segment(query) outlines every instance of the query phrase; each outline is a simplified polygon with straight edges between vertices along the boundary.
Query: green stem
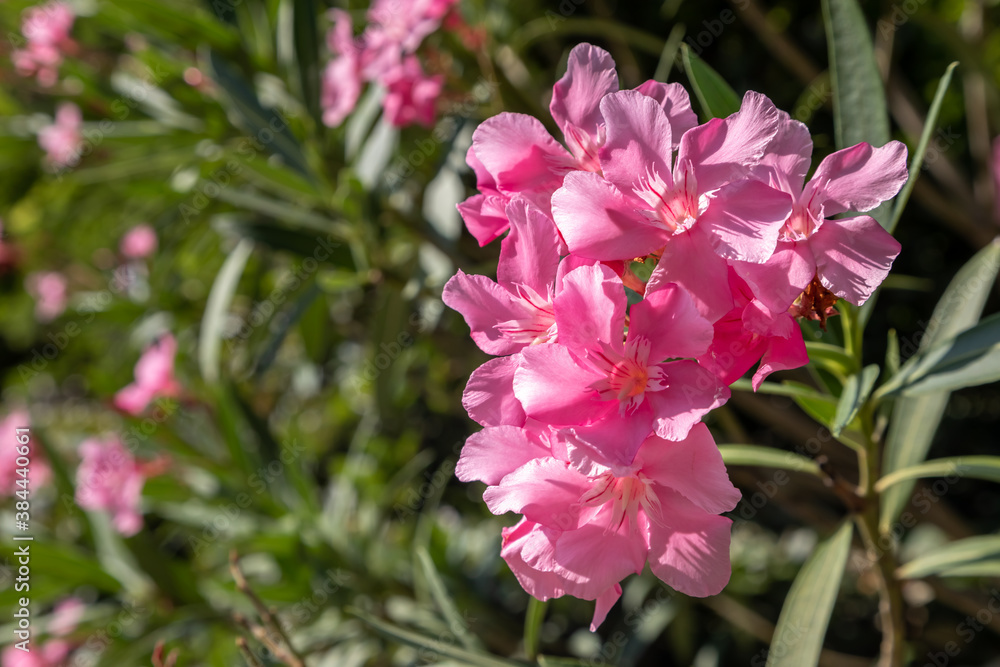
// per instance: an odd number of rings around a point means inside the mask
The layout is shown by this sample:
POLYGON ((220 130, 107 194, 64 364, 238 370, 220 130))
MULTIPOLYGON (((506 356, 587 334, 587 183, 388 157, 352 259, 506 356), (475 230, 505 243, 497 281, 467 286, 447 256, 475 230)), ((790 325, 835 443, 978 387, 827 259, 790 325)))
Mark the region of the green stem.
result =
POLYGON ((902 667, 904 660, 905 639, 904 602, 899 582, 895 577, 895 571, 898 565, 891 540, 886 547, 879 539, 880 502, 875 486, 880 476, 880 449, 877 442, 872 436, 873 431, 872 406, 870 400, 862 409, 861 418, 865 439, 865 448, 859 451, 859 487, 865 501, 863 510, 854 517, 870 560, 874 561, 878 580, 879 596, 879 612, 883 636, 878 667, 902 667))
POLYGON ((526 614, 524 633, 524 641, 526 657, 533 662, 537 658, 540 638, 540 630, 546 614, 547 602, 540 601, 533 597, 529 597, 529 601, 526 614))

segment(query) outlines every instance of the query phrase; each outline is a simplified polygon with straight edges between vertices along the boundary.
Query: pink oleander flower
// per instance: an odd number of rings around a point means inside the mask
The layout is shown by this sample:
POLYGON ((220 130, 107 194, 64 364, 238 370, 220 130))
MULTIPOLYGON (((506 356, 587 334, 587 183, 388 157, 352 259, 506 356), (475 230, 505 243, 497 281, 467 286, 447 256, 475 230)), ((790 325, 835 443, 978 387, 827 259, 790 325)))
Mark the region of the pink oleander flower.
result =
MULTIPOLYGON (((599 152, 606 140, 605 121, 600 110, 601 100, 618 90, 618 79, 614 61, 606 51, 588 44, 580 44, 571 51, 565 75, 554 85, 550 112, 562 132, 566 147, 559 144, 536 118, 522 114, 502 113, 486 120, 476 130, 466 162, 476 173, 480 192, 457 206, 470 231, 483 246, 507 231, 506 220, 496 213, 503 208, 501 200, 521 194, 548 213, 553 191, 559 188, 568 172, 582 170, 600 173, 599 152)), ((678 84, 665 84, 650 80, 635 89, 636 93, 652 100, 662 111, 677 138, 697 124, 686 90, 678 84)))
POLYGON ((147 475, 144 466, 136 461, 131 453, 116 436, 103 439, 91 438, 81 443, 79 447, 81 462, 77 470, 75 499, 78 505, 85 510, 102 511, 110 514, 116 531, 127 537, 140 532, 143 523, 140 507, 141 494, 147 475))
POLYGON ((46 151, 46 161, 55 168, 63 168, 73 166, 79 161, 82 144, 82 115, 78 106, 69 102, 60 104, 57 110, 54 124, 40 129, 38 136, 38 142, 41 148, 46 151))
POLYGON ((44 323, 52 321, 64 312, 68 301, 67 280, 62 274, 54 271, 45 271, 28 274, 25 279, 25 286, 27 290, 36 300, 35 315, 38 321, 44 323))
POLYGON ((758 299, 772 311, 783 312, 815 279, 828 291, 856 305, 862 305, 885 278, 901 248, 900 244, 870 216, 831 218, 838 213, 869 211, 896 195, 907 179, 906 145, 894 140, 879 149, 864 143, 832 153, 822 161, 808 183, 803 183, 810 164, 813 145, 807 126, 783 114, 781 130, 762 160, 756 175, 793 197, 794 205, 782 223, 775 252, 766 263, 753 265, 735 261, 733 266, 752 287, 758 299))
POLYGON ((17 465, 18 455, 15 448, 17 433, 16 428, 30 428, 30 416, 26 410, 21 408, 11 411, 0 423, 0 442, 8 443, 0 459, 0 496, 13 496, 16 491, 27 489, 32 495, 41 486, 47 483, 51 474, 50 468, 44 457, 40 447, 32 434, 29 444, 29 464, 26 478, 19 471, 23 468, 17 465), (28 480, 22 484, 18 484, 18 480, 28 480))
POLYGON ((75 597, 71 597, 63 600, 56 604, 51 618, 49 622, 47 630, 50 635, 61 637, 70 634, 75 630, 83 616, 86 609, 86 604, 79 598, 75 597))
POLYGON ((142 259, 151 255, 157 250, 158 242, 155 230, 149 224, 140 224, 130 229, 121 240, 120 247, 120 251, 122 255, 130 259, 142 259))
POLYGON ((361 51, 355 42, 353 35, 353 25, 349 14, 343 10, 333 9, 328 14, 335 23, 327 35, 328 50, 336 56, 327 64, 322 78, 321 105, 323 109, 323 123, 329 127, 338 127, 354 109, 360 96, 363 85, 361 74, 361 51))
POLYGON ((560 263, 560 241, 553 221, 526 200, 518 198, 509 202, 505 212, 510 221, 511 232, 501 244, 496 283, 485 276, 464 274, 461 270, 446 284, 442 296, 444 303, 462 314, 470 328, 473 339, 483 351, 493 355, 513 354, 528 346, 555 340, 557 336, 555 317, 552 302, 562 274, 575 264, 568 260, 560 263))
POLYGON ((583 171, 570 172, 552 198, 553 217, 571 253, 598 260, 627 260, 663 250, 657 269, 663 281, 679 284, 690 293, 702 314, 713 322, 734 307, 728 288, 728 259, 762 263, 772 256, 781 227, 792 206, 789 195, 747 177, 778 130, 778 111, 765 96, 748 91, 739 111, 725 119, 715 119, 683 133, 675 160, 672 152, 676 142, 670 120, 656 101, 633 90, 609 94, 600 102, 607 136, 599 154, 603 175, 583 171))
POLYGON ((70 6, 62 2, 50 2, 44 5, 33 7, 26 11, 22 23, 22 33, 27 41, 26 48, 14 50, 11 55, 15 68, 21 76, 36 76, 41 86, 50 87, 58 81, 58 67, 62 62, 64 54, 75 50, 75 43, 68 35, 76 18, 70 6))
POLYGON ((70 642, 59 639, 45 641, 40 646, 33 644, 30 651, 23 651, 12 645, 5 647, 0 655, 0 663, 5 667, 62 667, 73 648, 70 642))
POLYGON ((440 75, 426 76, 416 56, 407 56, 400 65, 384 76, 383 83, 387 89, 386 97, 383 101, 383 108, 387 120, 396 127, 404 127, 415 123, 429 128, 434 124, 436 102, 441 93, 444 77, 440 75))
POLYGON ((560 293, 553 300, 559 342, 522 349, 513 382, 514 394, 528 417, 553 426, 569 428, 579 439, 601 451, 608 460, 629 465, 642 442, 652 433, 669 440, 681 440, 703 416, 729 399, 729 392, 713 374, 687 358, 703 356, 712 342, 712 325, 699 314, 691 298, 677 285, 665 285, 647 293, 645 299, 629 308, 629 327, 625 335, 626 295, 620 278, 606 265, 579 266, 564 277, 560 293))
POLYGON ((752 378, 752 385, 755 391, 771 372, 796 368, 806 365, 809 361, 801 329, 793 316, 787 312, 772 313, 757 300, 747 283, 739 278, 734 269, 730 269, 730 285, 736 306, 728 313, 714 323, 714 339, 707 353, 698 359, 700 363, 719 377, 723 384, 732 384, 759 361, 759 366, 752 378))
POLYGON ((629 465, 608 461, 588 447, 580 447, 571 437, 558 444, 527 430, 504 426, 488 428, 468 439, 455 471, 461 481, 480 480, 488 485, 483 497, 493 514, 518 513, 525 517, 516 525, 503 531, 502 555, 526 591, 541 600, 568 595, 597 602, 591 630, 596 630, 621 593, 620 581, 631 573, 641 573, 647 562, 654 574, 674 589, 699 598, 720 593, 730 577, 729 545, 731 520, 717 515, 734 508, 742 496, 729 480, 722 458, 705 424, 695 424, 684 439, 669 442, 654 435, 646 439, 629 465))
POLYGON ((179 395, 181 388, 174 376, 174 359, 176 352, 176 341, 172 335, 166 334, 145 350, 135 367, 135 381, 118 392, 114 398, 114 406, 128 414, 137 415, 142 413, 151 401, 159 397, 174 397, 179 395))

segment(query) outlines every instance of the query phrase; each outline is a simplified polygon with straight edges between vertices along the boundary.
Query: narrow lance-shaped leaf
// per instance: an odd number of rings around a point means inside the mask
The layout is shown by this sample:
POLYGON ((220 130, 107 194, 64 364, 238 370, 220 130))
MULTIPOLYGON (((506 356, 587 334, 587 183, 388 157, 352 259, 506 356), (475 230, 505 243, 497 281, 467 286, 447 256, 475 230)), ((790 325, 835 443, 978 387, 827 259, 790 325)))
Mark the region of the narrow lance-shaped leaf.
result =
MULTIPOLYGON (((875 58, 869 27, 857 0, 823 0, 822 5, 827 35, 833 97, 835 139, 837 148, 846 148, 861 142, 867 142, 880 147, 889 142, 890 134, 885 93, 875 58)), ((888 223, 888 206, 883 204, 868 213, 886 227, 888 223)))
POLYGON ((469 630, 467 625, 454 602, 449 595, 445 586, 429 554, 425 548, 421 546, 416 549, 417 560, 432 596, 452 632, 456 634, 464 647, 472 651, 481 650, 481 644, 475 636, 469 630))
POLYGON ((718 447, 727 466, 736 465, 759 466, 803 472, 819 476, 821 474, 819 465, 811 459, 793 452, 755 445, 725 444, 718 447))
POLYGON ((820 544, 801 570, 793 583, 780 614, 765 667, 807 667, 817 665, 825 635, 837 596, 850 549, 852 533, 852 523, 846 520, 835 533, 820 544))
POLYGON ((838 404, 831 429, 834 436, 838 436, 854 419, 862 405, 866 402, 877 379, 880 371, 878 365, 872 365, 865 367, 860 373, 850 376, 845 384, 838 404))
POLYGON ((900 567, 897 571, 897 576, 902 579, 924 577, 939 574, 954 568, 968 566, 984 560, 1000 558, 1000 535, 985 535, 954 541, 908 562, 900 567))
POLYGON ((237 245, 227 258, 219 272, 211 289, 202 321, 199 342, 198 358, 201 372, 207 382, 216 382, 219 377, 219 356, 221 341, 229 306, 245 267, 253 249, 253 242, 243 238, 237 245))
POLYGON ((898 470, 882 477, 875 485, 876 491, 880 492, 900 482, 922 478, 940 477, 949 482, 952 477, 978 479, 996 482, 1000 482, 1000 456, 971 456, 951 457, 936 459, 898 470))
MULTIPOLYGON (((938 303, 919 343, 919 349, 928 349, 939 341, 950 337, 974 324, 979 318, 1000 266, 1000 238, 977 253, 958 273, 946 289, 938 303)), ((946 391, 925 395, 898 399, 892 414, 883 459, 884 474, 920 463, 925 457, 944 412, 950 394, 946 391)), ((913 482, 905 482, 886 490, 882 497, 880 531, 887 531, 905 505, 913 489, 913 482)), ((903 340, 900 348, 905 354, 913 341, 903 340)))
POLYGON ((681 44, 682 60, 688 77, 702 108, 704 115, 708 118, 722 118, 738 111, 741 105, 740 97, 718 73, 693 53, 686 44, 681 44))

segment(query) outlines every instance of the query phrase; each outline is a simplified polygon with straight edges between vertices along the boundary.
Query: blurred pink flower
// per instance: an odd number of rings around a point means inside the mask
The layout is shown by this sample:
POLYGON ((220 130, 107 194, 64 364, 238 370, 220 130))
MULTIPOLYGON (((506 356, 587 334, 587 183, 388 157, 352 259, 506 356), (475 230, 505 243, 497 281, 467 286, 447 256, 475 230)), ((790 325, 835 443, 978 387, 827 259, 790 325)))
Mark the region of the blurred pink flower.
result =
POLYGON ((121 240, 120 249, 122 255, 131 259, 141 259, 147 257, 155 252, 158 244, 155 230, 149 224, 140 224, 130 229, 121 240))
POLYGON ((39 131, 38 142, 42 149, 46 151, 46 157, 48 162, 55 167, 66 167, 75 165, 79 160, 82 143, 81 127, 82 123, 82 115, 78 106, 72 103, 62 103, 57 110, 54 124, 43 128, 39 131))
POLYGON ((69 642, 62 640, 51 640, 29 651, 23 651, 12 645, 6 647, 0 655, 0 663, 5 667, 59 667, 63 664, 73 647, 69 642))
POLYGON ((387 118, 392 125, 402 127, 415 123, 427 127, 433 126, 435 113, 435 103, 441 92, 443 85, 443 75, 426 76, 416 56, 409 56, 383 80, 388 92, 383 102, 383 107, 387 118))
MULTIPOLYGON (((30 417, 27 411, 21 407, 10 412, 0 423, 0 442, 8 443, 0 460, 0 497, 11 496, 18 490, 24 487, 17 484, 17 480, 24 479, 18 472, 19 467, 16 462, 18 457, 13 445, 16 441, 17 434, 16 429, 30 427, 30 417)), ((30 445, 27 481, 29 493, 33 493, 34 488, 47 483, 50 477, 50 470, 49 466, 43 457, 37 443, 31 440, 30 445)))
POLYGON ((134 371, 135 381, 115 394, 114 405, 119 409, 133 415, 141 414, 151 401, 160 396, 177 396, 181 389, 174 377, 174 359, 176 352, 176 340, 169 334, 156 341, 146 349, 136 365, 134 371))
POLYGON ((48 626, 48 633, 55 636, 64 636, 74 631, 79 623, 85 611, 86 607, 85 603, 79 598, 75 597, 71 597, 63 600, 56 604, 53 614, 48 626))
POLYGON ((77 470, 75 499, 78 505, 85 510, 105 511, 111 514, 114 526, 118 532, 127 537, 138 533, 142 526, 142 519, 139 506, 146 475, 142 467, 116 436, 105 439, 93 438, 83 441, 79 447, 81 462, 77 470))
POLYGON ((39 322, 48 322, 55 319, 64 312, 68 300, 66 279, 62 274, 53 271, 29 273, 24 280, 27 291, 36 299, 35 317, 39 322))
POLYGON ((22 23, 22 33, 27 41, 26 48, 12 51, 12 59, 17 71, 22 77, 35 75, 42 86, 49 87, 55 84, 58 79, 58 68, 63 59, 63 55, 74 50, 75 44, 68 35, 76 18, 71 8, 64 2, 50 2, 44 5, 33 7, 26 11, 22 23))
POLYGON ((326 65, 322 80, 321 105, 323 109, 323 123, 329 127, 337 127, 352 112, 356 105, 363 85, 360 69, 360 51, 353 40, 353 25, 349 14, 342 10, 334 9, 328 14, 335 24, 326 37, 329 50, 337 56, 326 65))

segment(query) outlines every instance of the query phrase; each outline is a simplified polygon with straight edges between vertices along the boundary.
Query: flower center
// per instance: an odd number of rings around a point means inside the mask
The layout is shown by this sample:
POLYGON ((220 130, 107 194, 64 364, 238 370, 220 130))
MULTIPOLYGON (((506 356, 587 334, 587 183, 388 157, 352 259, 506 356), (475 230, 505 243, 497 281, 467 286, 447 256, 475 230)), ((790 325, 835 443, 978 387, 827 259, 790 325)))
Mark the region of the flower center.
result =
POLYGON ((612 502, 612 516, 608 528, 609 532, 618 531, 627 517, 630 533, 638 528, 637 516, 640 506, 652 520, 660 522, 661 506, 648 478, 640 472, 617 477, 611 470, 594 478, 592 488, 581 497, 580 502, 585 507, 600 507, 612 502))
POLYGON ((551 295, 547 298, 540 295, 529 286, 518 284, 516 288, 522 304, 528 312, 526 317, 498 323, 495 327, 504 337, 514 342, 530 345, 552 342, 557 342, 557 330, 554 312, 551 302, 551 295))
POLYGON ((633 190, 634 194, 645 202, 651 208, 643 214, 653 224, 661 226, 674 233, 678 233, 688 230, 707 206, 707 200, 703 202, 698 196, 697 184, 690 161, 685 159, 679 166, 675 175, 666 174, 673 181, 668 183, 653 166, 648 167, 646 175, 640 178, 633 190))
POLYGON ((643 401, 645 391, 659 391, 666 388, 666 383, 660 366, 649 364, 650 341, 643 337, 637 337, 626 344, 624 355, 603 343, 600 351, 589 351, 587 357, 594 367, 605 376, 590 385, 590 388, 598 392, 600 398, 607 401, 616 400, 620 402, 620 411, 622 415, 633 413, 643 401))

